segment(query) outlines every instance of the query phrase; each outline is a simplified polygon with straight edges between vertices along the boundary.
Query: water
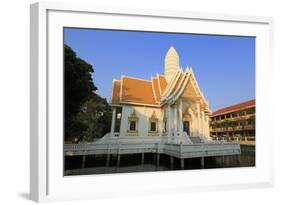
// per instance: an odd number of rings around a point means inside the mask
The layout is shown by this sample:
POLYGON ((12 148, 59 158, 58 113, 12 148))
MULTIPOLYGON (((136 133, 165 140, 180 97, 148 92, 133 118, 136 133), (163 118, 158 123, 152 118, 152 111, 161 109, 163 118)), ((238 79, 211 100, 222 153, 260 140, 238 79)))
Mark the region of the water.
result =
MULTIPOLYGON (((142 172, 162 171, 169 170, 180 170, 180 159, 174 158, 173 166, 171 166, 170 157, 162 153, 160 157, 160 162, 158 166, 157 166, 155 154, 150 153, 145 155, 144 164, 141 163, 141 154, 122 155, 119 168, 117 165, 117 156, 115 155, 111 156, 110 162, 109 166, 106 166, 106 156, 86 156, 84 168, 81 168, 82 164, 82 156, 78 156, 66 157, 65 162, 65 176, 76 175, 104 174, 111 173, 119 173, 142 172)), ((222 157, 205 157, 204 166, 205 169, 218 168, 241 167, 246 167, 255 166, 255 146, 249 146, 241 145, 241 151, 240 164, 237 160, 237 156, 225 156, 224 163, 223 165, 222 161, 222 157)), ((194 158, 190 159, 185 159, 185 163, 184 170, 201 169, 200 158, 194 158)))

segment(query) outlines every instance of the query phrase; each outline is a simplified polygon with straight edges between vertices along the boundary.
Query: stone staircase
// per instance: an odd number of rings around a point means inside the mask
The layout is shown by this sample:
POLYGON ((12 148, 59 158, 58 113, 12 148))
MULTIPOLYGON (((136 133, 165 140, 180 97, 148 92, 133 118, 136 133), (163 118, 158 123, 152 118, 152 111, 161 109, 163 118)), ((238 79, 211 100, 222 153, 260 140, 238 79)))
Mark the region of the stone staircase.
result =
POLYGON ((200 137, 196 136, 198 137, 189 137, 193 144, 203 143, 203 142, 200 137))

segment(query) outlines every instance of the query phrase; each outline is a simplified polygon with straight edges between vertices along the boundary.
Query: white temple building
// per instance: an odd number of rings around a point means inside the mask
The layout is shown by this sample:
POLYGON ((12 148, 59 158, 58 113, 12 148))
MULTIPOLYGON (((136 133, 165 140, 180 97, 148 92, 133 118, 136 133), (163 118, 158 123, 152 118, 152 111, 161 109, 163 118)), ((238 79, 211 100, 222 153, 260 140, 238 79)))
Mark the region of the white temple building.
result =
POLYGON ((203 142, 209 140, 209 114, 210 112, 208 104, 198 84, 194 74, 191 68, 182 69, 180 66, 180 59, 178 54, 174 47, 170 47, 164 60, 164 75, 157 74, 149 80, 141 79, 122 75, 121 80, 113 80, 112 96, 112 100, 111 104, 113 112, 111 128, 110 138, 143 139, 157 139, 161 138, 166 140, 171 143, 182 143, 203 142))
POLYGON ((201 167, 204 168, 204 157, 222 157, 223 162, 226 155, 241 155, 240 144, 236 142, 218 141, 212 141, 209 136, 209 117, 210 111, 206 100, 197 82, 194 74, 191 68, 181 69, 179 62, 179 56, 172 46, 166 54, 164 65, 164 75, 157 75, 148 80, 125 76, 122 76, 120 80, 113 80, 112 99, 111 105, 113 110, 111 126, 111 132, 95 142, 77 145, 69 144, 64 147, 65 156, 82 155, 96 155, 107 154, 107 167, 110 163, 111 155, 117 155, 117 166, 120 167, 120 155, 141 153, 143 162, 145 153, 155 153, 157 156, 157 164, 159 164, 160 158, 160 154, 164 154, 170 156, 171 164, 173 164, 173 157, 179 158, 181 169, 184 169, 184 159, 189 158, 201 157, 201 167))

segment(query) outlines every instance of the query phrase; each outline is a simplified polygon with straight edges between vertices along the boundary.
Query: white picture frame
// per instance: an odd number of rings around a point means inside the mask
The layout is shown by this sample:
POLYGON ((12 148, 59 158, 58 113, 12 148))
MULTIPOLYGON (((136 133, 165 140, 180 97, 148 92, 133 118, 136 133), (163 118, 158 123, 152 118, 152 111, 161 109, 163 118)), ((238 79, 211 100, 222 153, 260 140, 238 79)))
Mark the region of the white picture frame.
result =
POLYGON ((30 198, 35 201, 69 200, 86 198, 91 199, 105 197, 183 192, 240 188, 263 187, 273 186, 273 131, 267 129, 270 125, 272 117, 267 109, 272 105, 273 98, 271 78, 273 73, 272 69, 273 19, 269 17, 263 17, 175 11, 163 11, 116 8, 98 8, 94 5, 62 3, 44 3, 31 4, 30 26, 31 80, 30 87, 31 126, 30 143, 30 198), (156 31, 183 32, 229 35, 235 35, 256 36, 256 112, 257 117, 256 124, 256 166, 251 168, 175 171, 171 172, 141 173, 87 176, 64 177, 62 171, 63 167, 62 114, 63 107, 62 100, 62 84, 63 80, 62 69, 62 62, 63 40, 62 31, 64 26, 68 27, 101 28, 156 31), (153 182, 147 186, 147 181, 153 182), (60 68, 55 71, 52 67, 60 68), (70 187, 76 187, 75 191, 70 187))

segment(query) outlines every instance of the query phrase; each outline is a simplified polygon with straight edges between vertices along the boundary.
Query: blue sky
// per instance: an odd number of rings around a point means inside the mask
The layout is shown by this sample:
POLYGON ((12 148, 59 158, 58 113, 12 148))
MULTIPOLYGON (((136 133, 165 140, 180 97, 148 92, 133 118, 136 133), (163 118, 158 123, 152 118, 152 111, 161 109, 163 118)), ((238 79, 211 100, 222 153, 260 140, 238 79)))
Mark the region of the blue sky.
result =
POLYGON ((98 89, 97 93, 109 100, 111 93, 112 79, 120 79, 121 74, 145 79, 149 79, 153 75, 164 73, 164 58, 170 46, 174 46, 180 57, 180 64, 184 69, 191 66, 196 77, 200 87, 209 103, 210 107, 213 111, 220 108, 251 99, 255 99, 255 38, 251 37, 224 36, 212 35, 185 34, 146 32, 120 31, 90 29, 64 28, 64 42, 72 48, 78 56, 86 61, 93 66, 94 70, 93 77, 94 82, 98 89))

